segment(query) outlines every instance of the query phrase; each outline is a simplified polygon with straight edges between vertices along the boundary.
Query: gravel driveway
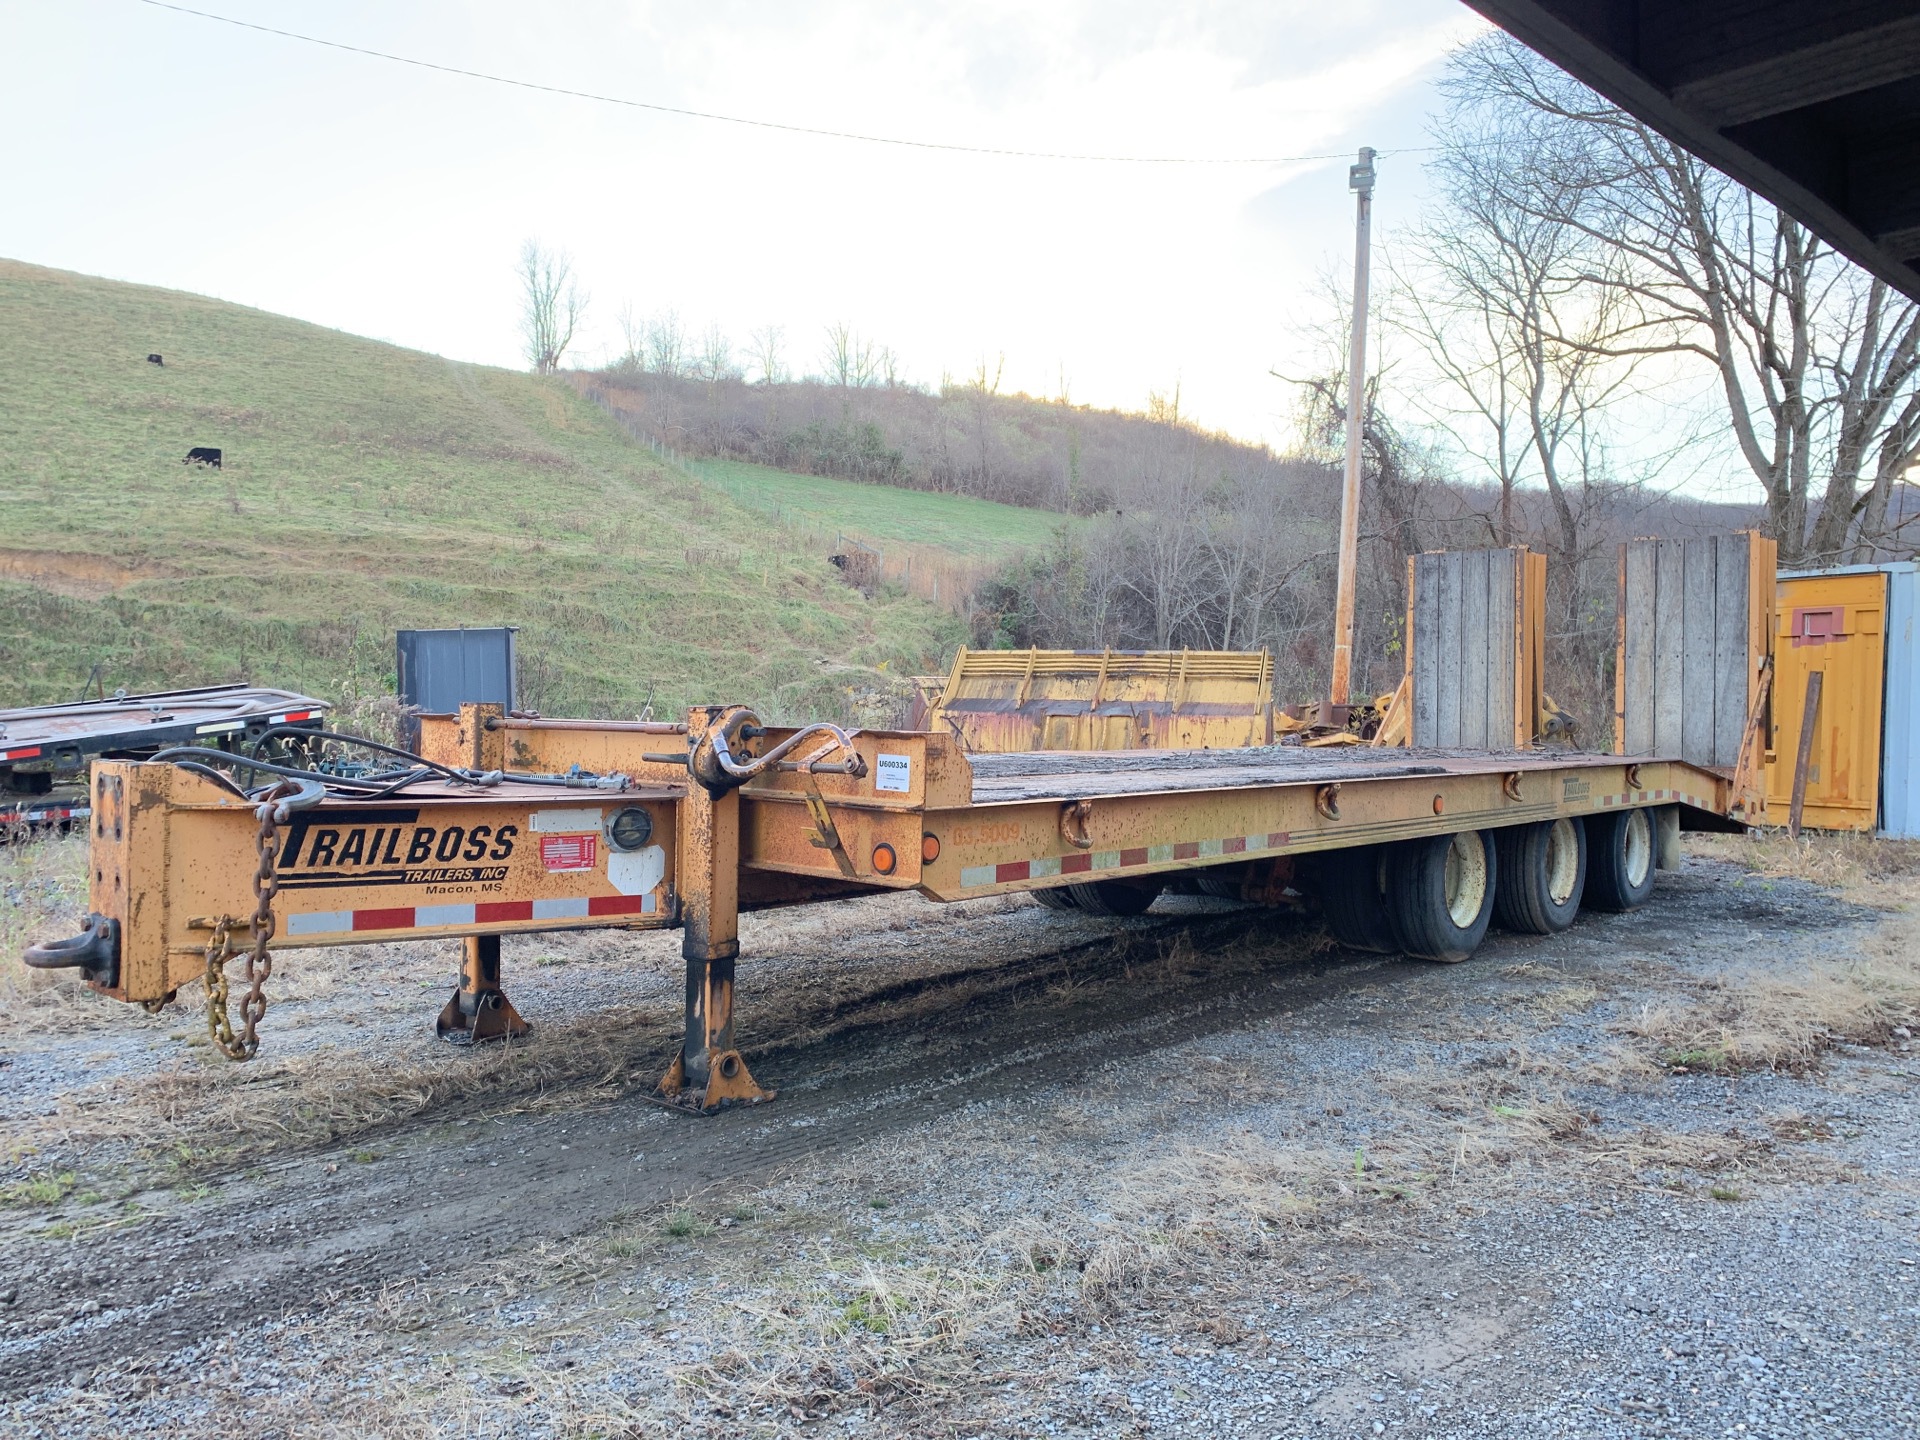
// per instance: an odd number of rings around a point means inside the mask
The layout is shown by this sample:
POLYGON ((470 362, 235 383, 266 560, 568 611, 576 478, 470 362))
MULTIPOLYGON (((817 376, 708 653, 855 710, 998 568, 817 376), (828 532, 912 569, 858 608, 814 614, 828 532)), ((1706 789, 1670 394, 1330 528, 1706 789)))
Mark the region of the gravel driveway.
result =
POLYGON ((639 1094, 671 1047, 677 983, 670 940, 609 935, 509 949, 508 989, 540 1027, 533 1043, 486 1057, 442 1051, 421 1038, 452 957, 375 951, 298 954, 254 1080, 188 1044, 198 1020, 81 1004, 59 1008, 57 1034, 15 1025, 3 1042, 12 1163, 0 1219, 0 1433, 26 1435, 587 1435, 1904 1436, 1919 1432, 1911 1378, 1920 1371, 1920 1065, 1907 1030, 1920 955, 1897 888, 1858 900, 1696 856, 1634 915, 1588 918, 1556 940, 1497 936, 1467 966, 1435 967, 1342 953, 1308 920, 1172 896, 1141 921, 1101 922, 1000 902, 941 909, 904 896, 749 919, 739 1018, 758 1073, 783 1089, 776 1104, 699 1123, 644 1105, 639 1094))

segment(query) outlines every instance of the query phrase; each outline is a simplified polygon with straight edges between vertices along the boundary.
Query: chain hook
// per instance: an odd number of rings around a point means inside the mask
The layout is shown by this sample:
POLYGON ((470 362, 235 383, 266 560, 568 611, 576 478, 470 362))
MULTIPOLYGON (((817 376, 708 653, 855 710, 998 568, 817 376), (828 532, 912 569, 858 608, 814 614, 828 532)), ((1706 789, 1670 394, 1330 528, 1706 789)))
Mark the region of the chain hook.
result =
POLYGON ((277 861, 280 845, 278 827, 292 809, 303 808, 319 798, 309 794, 318 787, 289 779, 257 797, 256 868, 253 878, 254 912, 246 923, 250 941, 245 951, 247 991, 240 1001, 241 1027, 236 1036, 229 1014, 229 983, 225 969, 227 962, 242 952, 236 949, 231 936, 237 921, 221 915, 206 951, 206 981, 209 1035, 217 1048, 232 1061, 252 1060, 259 1047, 257 1028, 267 1009, 265 985, 273 969, 269 948, 277 929, 272 905, 278 891, 277 861))

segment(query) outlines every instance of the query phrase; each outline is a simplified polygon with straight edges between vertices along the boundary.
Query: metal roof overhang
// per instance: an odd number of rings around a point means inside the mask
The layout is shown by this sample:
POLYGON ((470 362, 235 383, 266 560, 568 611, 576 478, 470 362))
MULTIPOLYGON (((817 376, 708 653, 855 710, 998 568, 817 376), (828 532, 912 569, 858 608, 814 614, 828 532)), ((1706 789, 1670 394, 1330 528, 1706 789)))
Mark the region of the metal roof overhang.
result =
POLYGON ((1920 299, 1920 0, 1465 0, 1471 7, 1636 117, 1781 207, 1862 266, 1914 299, 1920 299))

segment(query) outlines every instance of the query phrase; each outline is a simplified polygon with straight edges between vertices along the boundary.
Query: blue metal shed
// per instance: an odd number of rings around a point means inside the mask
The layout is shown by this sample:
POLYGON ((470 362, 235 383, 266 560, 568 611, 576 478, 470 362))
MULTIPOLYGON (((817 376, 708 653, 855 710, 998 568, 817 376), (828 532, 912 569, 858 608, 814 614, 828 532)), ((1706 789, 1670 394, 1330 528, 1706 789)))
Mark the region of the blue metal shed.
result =
POLYGON ((1920 839, 1920 614, 1920 565, 1906 562, 1879 566, 1888 576, 1887 669, 1883 729, 1883 756, 1881 776, 1881 835, 1920 839))

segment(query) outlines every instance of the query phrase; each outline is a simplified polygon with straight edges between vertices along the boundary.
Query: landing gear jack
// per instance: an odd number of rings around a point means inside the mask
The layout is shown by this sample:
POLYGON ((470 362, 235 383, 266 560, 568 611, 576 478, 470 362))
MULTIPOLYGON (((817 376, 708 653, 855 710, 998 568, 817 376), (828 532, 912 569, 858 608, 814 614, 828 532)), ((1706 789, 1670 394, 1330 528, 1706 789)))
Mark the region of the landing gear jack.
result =
POLYGON ((725 1106, 757 1103, 775 1098, 776 1092, 763 1089, 755 1082, 732 1038, 732 1006, 737 940, 711 946, 692 926, 688 929, 682 950, 686 958, 686 1033, 681 1050, 657 1086, 652 1098, 661 1103, 694 1113, 710 1114, 725 1106))
POLYGON ((436 1036, 452 1044, 469 1044, 523 1037, 533 1028, 521 1018, 501 989, 500 936, 489 935, 465 938, 461 982, 436 1020, 436 1036))
MULTIPOLYGON (((685 1037, 680 1051, 652 1094, 656 1102, 693 1113, 711 1114, 724 1106, 757 1103, 775 1098, 776 1092, 759 1087, 734 1043, 732 1009, 737 954, 737 901, 740 799, 736 789, 717 792, 696 783, 680 806, 680 853, 683 858, 682 920, 685 969, 685 1037)), ((725 711, 696 714, 690 741, 698 745, 709 725, 724 718, 725 711)))

